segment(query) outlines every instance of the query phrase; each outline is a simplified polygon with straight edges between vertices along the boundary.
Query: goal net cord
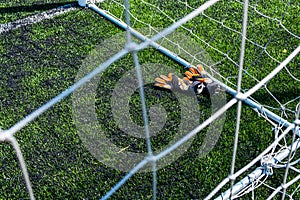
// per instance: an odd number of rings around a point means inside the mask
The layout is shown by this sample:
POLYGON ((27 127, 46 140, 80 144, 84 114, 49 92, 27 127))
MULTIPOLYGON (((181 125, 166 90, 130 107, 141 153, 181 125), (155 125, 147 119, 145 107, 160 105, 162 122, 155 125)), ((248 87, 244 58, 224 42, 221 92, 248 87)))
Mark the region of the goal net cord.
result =
MULTIPOLYGON (((65 91, 29 115, 9 129, 1 131, 0 137, 0 141, 9 141, 13 146, 17 154, 31 199, 33 199, 33 192, 30 183, 24 160, 18 144, 15 139, 14 134, 54 105, 70 94, 97 74, 105 70, 108 66, 132 51, 130 49, 124 48, 124 49, 109 59, 89 74, 73 85, 65 91)), ((149 162, 154 162, 172 151, 196 134, 215 119, 236 103, 241 100, 247 103, 252 102, 252 106, 261 111, 261 106, 248 98, 269 80, 273 77, 289 63, 300 51, 300 47, 298 47, 282 62, 276 67, 272 73, 271 73, 256 85, 248 91, 244 93, 237 93, 232 89, 220 82, 230 93, 234 94, 235 98, 230 101, 222 108, 203 123, 175 144, 171 148, 167 149, 156 156, 148 157, 129 172, 111 191, 113 192, 130 178, 135 173, 146 164, 149 162)), ((171 33, 172 31, 199 14, 218 1, 208 1, 208 3, 200 7, 192 13, 158 34, 136 46, 134 50, 138 51, 150 45, 155 47, 155 41, 160 39, 171 33)), ((277 144, 280 139, 291 130, 295 128, 295 124, 288 123, 287 121, 280 117, 277 118, 276 114, 272 115, 267 115, 271 112, 264 108, 263 112, 269 117, 273 119, 273 115, 280 123, 284 122, 284 124, 287 128, 282 135, 275 140, 273 144, 277 144)), ((237 177, 247 170, 251 166, 261 159, 263 155, 261 154, 258 158, 254 160, 241 170, 232 175, 237 177)), ((220 183, 212 193, 215 193, 222 188, 226 183, 235 177, 225 179, 222 183, 220 183)), ((92 4, 88 6, 96 11, 102 10, 92 4)), ((275 191, 277 191, 287 186, 296 181, 290 181, 290 182, 275 191)), ((134 30, 130 29, 130 34, 135 34, 134 30)), ((272 145, 270 145, 264 152, 268 152, 266 150, 270 150, 272 145)), ((173 57, 180 59, 173 54, 173 57)), ((190 66, 186 62, 186 66, 190 66)))

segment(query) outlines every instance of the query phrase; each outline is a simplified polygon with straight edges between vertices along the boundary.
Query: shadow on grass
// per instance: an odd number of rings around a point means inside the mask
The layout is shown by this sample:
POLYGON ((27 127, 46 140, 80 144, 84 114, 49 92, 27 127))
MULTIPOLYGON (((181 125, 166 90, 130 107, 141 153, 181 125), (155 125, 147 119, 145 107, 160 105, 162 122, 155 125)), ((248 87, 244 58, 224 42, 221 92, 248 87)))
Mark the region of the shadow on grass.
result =
POLYGON ((65 2, 55 3, 50 3, 46 4, 44 3, 28 5, 18 6, 13 6, 5 8, 0 8, 0 14, 12 13, 25 12, 42 11, 44 11, 62 6, 69 4, 77 4, 77 1, 73 1, 69 2, 65 2))

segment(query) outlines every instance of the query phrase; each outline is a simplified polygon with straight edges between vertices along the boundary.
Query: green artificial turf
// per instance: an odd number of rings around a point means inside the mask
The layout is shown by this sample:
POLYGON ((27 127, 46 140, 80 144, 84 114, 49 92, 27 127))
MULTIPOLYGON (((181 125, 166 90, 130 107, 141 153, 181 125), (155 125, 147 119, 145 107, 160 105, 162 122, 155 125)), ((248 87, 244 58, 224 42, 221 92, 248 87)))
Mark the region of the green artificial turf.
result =
POLYGON ((45 11, 69 4, 75 4, 76 2, 77 1, 67 0, 64 1, 58 0, 51 1, 47 0, 42 1, 40 0, 33 0, 27 1, 21 0, 18 0, 14 1, 8 1, 0 2, 0 12, 1 16, 0 23, 2 24, 10 22, 17 20, 36 14, 41 13, 45 11))
MULTIPOLYGON (((77 74, 85 58, 98 46, 124 31, 89 9, 79 8, 74 11, 39 23, 2 33, 0 41, 0 63, 1 67, 0 90, 0 128, 7 129, 69 87, 75 82, 77 74)), ((77 132, 72 113, 72 95, 51 108, 16 134, 16 138, 19 143, 24 156, 36 199, 98 199, 113 187, 126 173, 109 167, 94 157, 87 149, 77 132)), ((198 134, 187 151, 173 163, 157 171, 157 199, 202 199, 207 195, 229 174, 231 162, 236 120, 236 105, 227 111, 223 130, 214 148, 204 157, 199 156, 199 150, 204 140, 207 128, 198 134)), ((235 1, 218 3, 202 15, 184 25, 194 34, 187 33, 183 28, 179 28, 170 38, 176 43, 188 46, 194 44, 201 46, 211 58, 206 64, 218 63, 216 67, 222 76, 221 80, 234 88, 237 80, 238 69, 222 52, 238 63, 240 48, 240 36, 207 17, 222 21, 230 28, 241 31, 243 5, 235 1), (176 35, 187 35, 191 41, 176 41, 176 35)), ((249 7, 248 38, 257 43, 246 42, 245 62, 242 88, 246 90, 250 88, 274 69, 279 63, 270 58, 270 55, 281 62, 298 46, 299 40, 281 27, 273 20, 269 20, 257 14, 253 9, 249 7), (269 56, 258 45, 265 46, 269 56)), ((147 152, 146 140, 128 135, 118 127, 113 117, 111 104, 112 92, 118 81, 127 71, 133 69, 132 55, 128 55, 110 66, 102 75, 97 90, 95 105, 98 120, 106 136, 115 144, 132 152, 147 152)), ((244 105, 242 111, 238 150, 236 160, 236 170, 240 169, 261 153, 274 139, 273 127, 249 107, 244 105)), ((174 23, 168 16, 177 21, 204 2, 197 0, 189 2, 190 7, 168 1, 148 1, 166 14, 161 14, 155 7, 136 1, 131 2, 132 14, 138 18, 131 20, 133 27, 150 36, 154 33, 149 31, 147 24, 160 30, 174 23)), ((154 150, 164 149, 178 132, 180 120, 179 102, 173 93, 156 88, 151 83, 145 86, 147 108, 161 103, 167 113, 167 121, 163 128, 151 140, 154 150)), ((0 199, 27 199, 28 195, 23 177, 13 149, 8 143, 0 143, 0 199)), ((1 23, 6 23, 75 1, 31 1, 0 3, 1 23)), ((111 198, 113 199, 150 199, 152 195, 152 172, 134 174, 111 198)), ((299 96, 300 88, 289 74, 283 70, 266 86, 281 103, 286 103, 299 96)), ((138 53, 141 65, 156 63, 174 68, 180 76, 186 69, 155 49, 149 48, 138 53)), ((293 34, 299 35, 299 25, 297 16, 300 9, 300 5, 295 2, 289 7, 282 24, 293 34)), ((137 89, 128 101, 130 106, 130 116, 133 122, 143 126, 140 98, 137 89)), ((280 0, 270 4, 260 2, 256 9, 273 18, 280 18, 285 7, 280 0)), ((281 115, 280 106, 265 90, 260 90, 252 96, 264 105, 269 105, 271 110, 281 115)), ((201 95, 195 108, 200 110, 201 116, 195 116, 201 123, 211 115, 211 100, 201 95)), ((195 58, 201 59, 202 54, 190 55, 177 48, 174 44, 164 41, 157 41, 196 65, 195 58)), ((100 5, 118 17, 123 18, 122 7, 110 1, 100 5)), ((266 182, 274 187, 280 186, 284 170, 274 170, 274 174, 266 182)), ((299 79, 299 55, 287 66, 292 74, 299 79)), ((256 199, 263 199, 273 191, 261 186, 255 191, 256 199)), ((287 104, 287 108, 294 110, 297 100, 287 104)), ((293 113, 286 111, 289 121, 293 120, 293 113)), ((259 162, 245 174, 258 167, 259 162)), ((289 180, 296 175, 291 171, 289 180)), ((251 199, 251 194, 247 195, 243 199, 251 199)), ((299 194, 295 194, 294 199, 300 198, 299 194)), ((230 183, 222 189, 228 189, 230 183)), ((227 95, 228 101, 233 97, 227 95)), ((199 50, 191 48, 192 52, 199 50)))

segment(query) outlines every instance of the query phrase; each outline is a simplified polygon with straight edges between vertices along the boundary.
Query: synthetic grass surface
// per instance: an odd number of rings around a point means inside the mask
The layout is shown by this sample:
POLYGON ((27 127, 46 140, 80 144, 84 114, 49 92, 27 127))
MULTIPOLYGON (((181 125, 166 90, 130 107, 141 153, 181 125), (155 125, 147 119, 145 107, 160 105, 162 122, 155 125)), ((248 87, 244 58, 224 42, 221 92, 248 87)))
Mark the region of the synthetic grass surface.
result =
MULTIPOLYGON (((72 85, 83 61, 93 49, 104 41, 123 31, 90 10, 81 8, 58 17, 2 34, 0 42, 1 79, 0 86, 0 127, 7 129, 34 110, 72 85)), ((97 199, 101 197, 123 177, 125 173, 109 168, 92 156, 83 144, 77 133, 72 114, 72 102, 70 96, 29 124, 16 135, 25 159, 36 198, 41 199, 97 199)), ((206 129, 197 135, 192 145, 178 160, 158 171, 158 186, 157 195, 159 199, 202 199, 229 174, 235 126, 236 106, 226 112, 226 119, 222 133, 214 149, 202 158, 198 154, 206 129)), ((115 124, 112 116, 110 101, 112 91, 120 77, 128 70, 133 68, 132 56, 128 55, 114 64, 104 72, 97 91, 96 110, 100 124, 105 124, 107 136, 116 144, 124 148, 128 146, 130 151, 146 152, 145 141, 125 134, 115 124)), ((273 141, 272 127, 248 107, 243 106, 241 128, 236 165, 236 169, 239 169, 254 158, 273 141)), ((0 169, 1 186, 0 197, 8 199, 23 199, 28 198, 22 174, 14 152, 9 144, 0 143, 0 169)), ((145 89, 147 107, 161 103, 168 112, 168 122, 152 141, 154 148, 163 148, 178 130, 179 119, 178 102, 172 93, 147 85, 145 89)), ((228 35, 225 29, 204 18, 200 18, 190 24, 204 40, 226 52, 234 47, 230 54, 237 62, 240 42, 237 35, 228 35)), ((114 194, 113 199, 150 199, 152 194, 152 173, 141 173, 134 176, 114 194)), ((183 74, 184 68, 152 48, 138 53, 141 64, 158 63, 171 66, 183 74)), ((4 19, 1 24, 42 11, 28 5, 18 10, 8 3, 0 6, 5 9, 4 19)), ((276 88, 276 93, 281 100, 284 96, 289 100, 299 93, 299 86, 288 86, 294 83, 288 73, 282 72, 271 86, 284 82, 291 91, 286 94, 286 88, 276 88)), ((231 16, 232 10, 236 9, 241 11, 241 5, 234 2, 217 4, 216 10, 226 10, 226 16, 233 21, 230 25, 240 27, 240 22, 236 16, 231 16)), ((130 99, 132 119, 138 124, 143 125, 138 90, 130 99)), ((263 77, 277 65, 271 60, 262 67, 246 64, 248 70, 257 77, 263 77)), ((210 115, 210 100, 200 96, 198 108, 204 113, 199 118, 200 123, 210 115)), ((165 8, 176 19, 191 11, 182 9, 168 9, 177 6, 160 0, 161 8, 165 8)), ((143 20, 162 28, 172 23, 158 14, 143 20)), ((225 77, 234 76, 237 71, 226 59, 218 68, 225 77)), ((150 16, 153 12, 149 7, 134 1, 131 6, 134 12, 148 12, 150 16)), ((284 47, 288 53, 300 42, 293 37, 287 41, 283 35, 284 47)), ((282 181, 282 171, 278 170, 267 182, 275 187, 282 181)), ((262 199, 271 192, 264 187, 256 189, 256 199, 262 199)), ((202 44, 215 62, 224 57, 202 44)), ((273 104, 272 99, 266 99, 263 91, 256 96, 265 104, 273 104)), ((254 46, 246 55, 246 62, 254 60, 249 55, 261 52, 254 46)), ((296 74, 297 60, 288 66, 296 74)), ((289 22, 292 31, 298 31, 296 22, 289 22)), ((133 21, 135 28, 143 28, 143 25, 133 21)), ((115 9, 117 14, 123 13, 111 4, 110 9, 115 9)), ((252 87, 252 81, 246 82, 245 88, 252 87)), ((255 41, 260 42, 258 34, 254 33, 255 41)), ((254 18, 256 24, 260 24, 261 18, 254 18)), ((290 12, 289 17, 296 16, 295 12, 290 12)), ((202 2, 194 1, 195 7, 202 2)), ((278 54, 276 58, 280 59, 283 54, 278 54)), ((263 56, 261 64, 267 56, 263 56)), ((249 195, 243 199, 251 199, 249 195)), ((57 1, 60 5, 66 3, 57 1)), ((220 13, 216 12, 215 18, 220 13)), ((268 33, 267 29, 262 33, 268 33)), ((269 10, 273 8, 271 4, 269 10)), ((197 42, 202 43, 196 38, 197 42)))
POLYGON ((17 0, 15 1, 4 1, 0 2, 0 15, 1 13, 0 23, 3 24, 10 22, 30 16, 34 14, 36 14, 68 4, 76 4, 76 1, 68 0, 63 1, 59 0, 55 0, 51 1, 47 0, 42 1, 40 0, 31 0, 27 1, 23 0, 17 0))

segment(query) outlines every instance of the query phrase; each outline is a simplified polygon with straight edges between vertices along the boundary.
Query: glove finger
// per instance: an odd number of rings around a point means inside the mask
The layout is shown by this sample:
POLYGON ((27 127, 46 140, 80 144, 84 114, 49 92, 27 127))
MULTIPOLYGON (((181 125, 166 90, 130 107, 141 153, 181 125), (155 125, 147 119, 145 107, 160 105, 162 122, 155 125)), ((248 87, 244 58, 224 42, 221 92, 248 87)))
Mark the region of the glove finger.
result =
POLYGON ((194 77, 193 76, 193 81, 197 81, 209 84, 213 82, 210 78, 195 77, 194 77))
POLYGON ((187 71, 184 73, 188 79, 191 79, 193 75, 190 71, 187 71))
POLYGON ((192 74, 198 74, 199 73, 195 67, 193 66, 194 67, 190 67, 189 69, 192 74))
POLYGON ((180 89, 185 91, 188 90, 189 86, 185 83, 185 81, 179 78, 178 79, 178 84, 180 88, 180 89))
POLYGON ((207 83, 208 84, 212 83, 213 82, 212 79, 208 78, 203 78, 203 82, 207 83))
POLYGON ((190 79, 188 77, 184 77, 183 79, 186 84, 190 84, 190 79))
POLYGON ((178 77, 172 73, 169 73, 168 75, 168 79, 171 81, 173 81, 174 77, 178 77))
POLYGON ((162 88, 171 89, 171 86, 167 84, 157 83, 154 84, 154 85, 162 88))
POLYGON ((168 77, 164 75, 160 75, 160 79, 161 78, 167 81, 170 81, 173 80, 168 77))
POLYGON ((200 65, 197 65, 197 69, 198 73, 202 74, 200 75, 205 75, 206 73, 202 65, 198 64, 200 65))
POLYGON ((159 83, 165 84, 166 82, 167 81, 161 78, 157 77, 156 79, 155 77, 155 81, 159 83))
POLYGON ((194 76, 192 79, 192 81, 205 82, 205 78, 194 76))

